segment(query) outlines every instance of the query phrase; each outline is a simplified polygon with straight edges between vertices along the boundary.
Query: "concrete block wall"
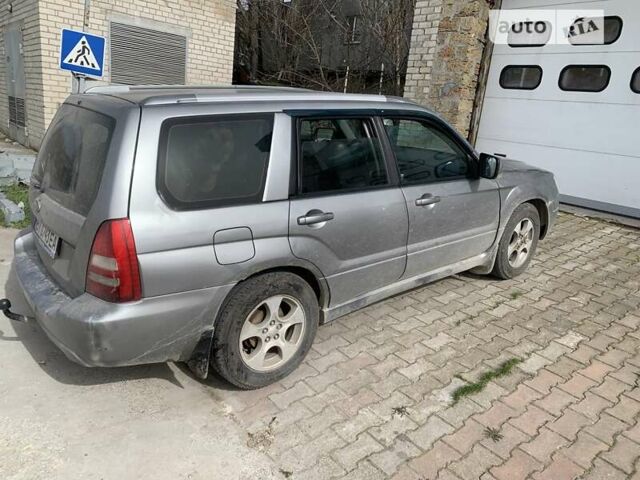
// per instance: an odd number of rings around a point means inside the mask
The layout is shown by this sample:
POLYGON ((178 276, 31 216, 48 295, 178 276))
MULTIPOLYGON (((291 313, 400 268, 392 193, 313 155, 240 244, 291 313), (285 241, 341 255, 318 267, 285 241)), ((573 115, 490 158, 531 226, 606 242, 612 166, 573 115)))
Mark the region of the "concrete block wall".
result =
POLYGON ((480 66, 485 45, 485 38, 490 8, 488 0, 418 0, 414 21, 405 92, 406 96, 436 111, 453 124, 460 133, 468 135, 474 106, 480 66))
MULTIPOLYGON (((37 148, 41 142, 44 131, 58 108, 72 90, 71 74, 58 69, 60 29, 64 27, 83 30, 108 37, 111 20, 187 36, 187 60, 186 83, 191 84, 221 84, 230 83, 232 78, 236 4, 234 0, 178 0, 171 2, 160 0, 91 0, 85 17, 85 0, 25 0, 14 4, 30 4, 24 10, 35 25, 32 42, 37 46, 38 66, 26 72, 27 83, 34 83, 34 88, 27 92, 27 102, 34 105, 38 112, 34 112, 34 117, 29 116, 30 146, 37 148), (31 79, 39 79, 38 83, 31 79)), ((5 94, 0 107, 0 123, 6 123, 8 116, 5 94)), ((107 41, 104 81, 109 81, 109 45, 107 41)), ((4 18, 0 17, 0 24, 4 24, 4 18)), ((25 65, 27 61, 27 54, 25 50, 25 65)))

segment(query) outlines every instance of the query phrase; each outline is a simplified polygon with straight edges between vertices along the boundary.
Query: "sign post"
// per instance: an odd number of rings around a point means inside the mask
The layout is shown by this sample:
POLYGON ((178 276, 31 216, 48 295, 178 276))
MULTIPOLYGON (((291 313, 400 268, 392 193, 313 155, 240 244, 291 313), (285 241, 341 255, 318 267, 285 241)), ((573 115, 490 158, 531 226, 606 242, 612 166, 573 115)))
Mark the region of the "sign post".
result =
POLYGON ((89 34, 85 32, 63 29, 61 34, 60 57, 60 61, 59 65, 61 69, 72 72, 73 76, 74 93, 80 93, 84 91, 85 78, 101 78, 103 74, 105 46, 106 42, 105 38, 101 36, 89 34))

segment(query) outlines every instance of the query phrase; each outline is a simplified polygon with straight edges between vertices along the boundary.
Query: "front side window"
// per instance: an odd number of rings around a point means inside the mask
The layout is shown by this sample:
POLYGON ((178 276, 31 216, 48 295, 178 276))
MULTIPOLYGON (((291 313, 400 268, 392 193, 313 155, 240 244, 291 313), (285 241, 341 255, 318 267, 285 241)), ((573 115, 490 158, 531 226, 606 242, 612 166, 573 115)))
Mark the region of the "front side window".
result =
POLYGON ((273 114, 265 115, 242 115, 172 119, 165 122, 162 128, 159 161, 158 187, 165 200, 175 208, 199 208, 226 204, 259 202, 263 191, 271 145, 273 125, 273 114))
POLYGON ((533 90, 539 86, 542 80, 543 71, 541 67, 537 66, 520 66, 512 65, 504 68, 501 73, 500 78, 500 84, 502 88, 507 89, 533 90))
POLYGON ((391 145, 395 154, 402 183, 407 184, 426 183, 464 178, 470 174, 471 167, 468 155, 463 150, 448 134, 429 123, 411 119, 384 118, 384 123, 391 145))
POLYGON ((631 84, 631 88, 634 93, 638 93, 640 94, 640 68, 636 69, 632 76, 631 84))
POLYGON ((388 184, 388 177, 384 160, 371 120, 358 118, 323 118, 319 119, 305 119, 300 121, 300 191, 304 194, 345 191, 383 186, 388 184))
POLYGON ((608 16, 604 17, 590 17, 577 19, 568 30, 567 35, 569 42, 573 45, 609 45, 614 43, 619 39, 622 32, 623 22, 621 18, 617 16, 608 16))
POLYGON ((611 71, 609 67, 604 65, 572 65, 564 68, 560 74, 559 83, 560 88, 566 91, 589 92, 600 92, 606 89, 610 81, 611 71))

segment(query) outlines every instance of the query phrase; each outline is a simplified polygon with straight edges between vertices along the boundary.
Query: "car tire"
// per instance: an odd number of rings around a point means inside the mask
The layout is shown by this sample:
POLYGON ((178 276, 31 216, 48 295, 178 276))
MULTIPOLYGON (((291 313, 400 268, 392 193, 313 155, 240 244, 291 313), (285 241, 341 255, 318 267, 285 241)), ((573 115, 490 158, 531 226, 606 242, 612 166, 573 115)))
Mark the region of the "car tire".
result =
POLYGON ((523 273, 527 268, 535 253, 540 235, 540 218, 537 210, 532 204, 526 203, 516 208, 506 226, 499 244, 497 255, 492 273, 496 277, 503 279, 511 279, 523 273))
POLYGON ((256 389, 274 383, 288 375, 299 366, 311 347, 319 324, 319 309, 317 297, 309 284, 299 276, 286 272, 275 272, 252 277, 236 286, 223 306, 214 330, 211 364, 224 379, 242 389, 256 389))

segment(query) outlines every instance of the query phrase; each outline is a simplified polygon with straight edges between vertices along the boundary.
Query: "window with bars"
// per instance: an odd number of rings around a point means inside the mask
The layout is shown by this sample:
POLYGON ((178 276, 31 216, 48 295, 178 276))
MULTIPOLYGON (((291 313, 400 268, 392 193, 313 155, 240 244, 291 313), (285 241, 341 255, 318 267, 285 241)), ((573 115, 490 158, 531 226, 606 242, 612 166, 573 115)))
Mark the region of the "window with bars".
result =
POLYGON ((161 85, 184 84, 186 80, 186 36, 179 35, 142 27, 112 22, 110 35, 111 55, 111 82, 130 85, 139 84, 156 84, 161 85))
POLYGON ((25 102, 23 98, 13 97, 15 96, 8 96, 9 112, 9 123, 21 127, 26 127, 25 110, 25 102))

